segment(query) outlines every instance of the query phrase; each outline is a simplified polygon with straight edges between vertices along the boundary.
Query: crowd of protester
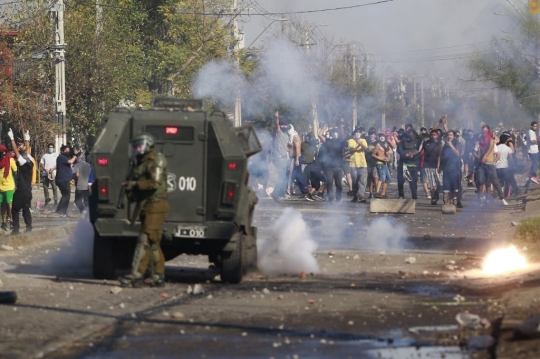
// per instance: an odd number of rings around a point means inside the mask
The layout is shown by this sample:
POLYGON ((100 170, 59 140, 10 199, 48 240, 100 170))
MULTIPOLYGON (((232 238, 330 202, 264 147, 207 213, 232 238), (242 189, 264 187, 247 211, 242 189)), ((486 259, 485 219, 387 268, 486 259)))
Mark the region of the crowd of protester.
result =
POLYGON ((318 139, 308 132, 302 136, 275 112, 275 132, 272 137, 263 135, 261 139, 265 151, 251 160, 250 165, 252 185, 256 185, 279 203, 295 194, 295 185, 301 198, 310 201, 327 201, 337 204, 342 203, 344 190, 352 202, 366 203, 368 198, 386 199, 392 173, 397 173, 398 199, 405 199, 405 184, 409 188, 412 199, 418 199, 418 183, 420 183, 431 204, 436 205, 442 200, 444 204, 455 204, 459 209, 463 207, 461 199, 465 181, 469 187, 476 187, 477 199, 480 205, 486 205, 496 198, 504 205, 508 205, 507 199, 521 194, 514 175, 521 165, 516 155, 521 148, 524 161, 530 161, 529 181, 539 184, 536 174, 539 161, 537 138, 538 125, 534 121, 528 131, 492 130, 485 124, 477 134, 472 129, 454 130, 449 128, 446 116, 442 116, 434 126, 429 129, 423 127, 417 132, 411 123, 402 128, 395 128, 378 131, 374 128, 365 129, 359 126, 350 131, 343 119, 332 126, 325 125, 318 131, 318 139), (275 166, 275 179, 270 178, 269 165, 275 166))

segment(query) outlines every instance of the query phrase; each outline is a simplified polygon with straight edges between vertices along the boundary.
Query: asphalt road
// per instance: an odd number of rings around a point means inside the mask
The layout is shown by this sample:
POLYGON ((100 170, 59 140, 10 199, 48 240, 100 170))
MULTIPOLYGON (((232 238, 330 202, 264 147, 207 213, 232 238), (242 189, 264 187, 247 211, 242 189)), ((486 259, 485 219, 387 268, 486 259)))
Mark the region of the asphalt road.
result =
MULTIPOLYGON (((349 203, 345 197, 341 205, 295 199, 279 204, 270 199, 260 198, 255 218, 260 240, 268 239, 284 228, 275 228, 277 223, 287 223, 289 218, 280 219, 286 207, 299 211, 307 230, 298 234, 284 231, 289 240, 312 238, 318 247, 314 257, 319 270, 303 278, 297 273, 270 276, 259 272, 249 274, 240 285, 223 285, 208 266, 207 258, 199 256, 181 256, 167 264, 167 288, 118 289, 116 282, 94 280, 91 276, 91 234, 87 223, 81 221, 70 238, 39 238, 8 251, 0 251, 0 290, 17 290, 18 304, 0 306, 0 351, 2 358, 117 358, 150 357, 221 358, 320 358, 324 357, 407 358, 428 357, 469 358, 472 352, 462 349, 472 337, 491 333, 489 329, 465 332, 456 330, 455 314, 466 310, 492 320, 503 314, 508 301, 507 292, 471 292, 463 286, 466 270, 479 268, 483 254, 507 240, 511 221, 523 211, 521 201, 514 201, 506 208, 496 201, 489 207, 476 207, 473 193, 467 193, 464 199, 464 208, 455 215, 442 215, 439 206, 432 206, 426 198, 419 198, 414 215, 382 215, 369 213, 367 204, 349 203), (419 326, 438 326, 439 331, 409 329, 419 326), (188 294, 196 284, 205 291, 201 295, 188 294)), ((59 219, 43 216, 35 219, 35 228, 56 227, 80 221, 76 218, 59 219)), ((291 268, 303 264, 293 254, 291 268)), ((490 357, 486 350, 475 352, 476 357, 490 357)), ((537 300, 531 288, 530 303, 537 300)), ((397 197, 394 189, 389 194, 397 197)))

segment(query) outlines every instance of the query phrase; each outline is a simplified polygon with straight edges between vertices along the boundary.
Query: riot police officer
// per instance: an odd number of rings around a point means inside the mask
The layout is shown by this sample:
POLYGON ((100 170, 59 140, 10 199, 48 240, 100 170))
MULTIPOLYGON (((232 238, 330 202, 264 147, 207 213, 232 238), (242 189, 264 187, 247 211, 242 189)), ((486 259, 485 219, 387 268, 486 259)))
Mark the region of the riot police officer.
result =
POLYGON ((122 184, 126 186, 126 194, 130 202, 136 202, 135 212, 140 211, 141 228, 132 262, 131 273, 119 278, 120 283, 125 286, 140 287, 145 285, 154 286, 164 286, 164 265, 165 261, 163 253, 160 247, 160 241, 162 237, 162 227, 169 210, 169 205, 167 199, 167 162, 164 155, 154 150, 155 139, 153 135, 148 133, 139 133, 130 142, 130 159, 133 163, 133 169, 127 181, 122 184), (144 278, 146 272, 149 265, 151 274, 149 278, 144 278))

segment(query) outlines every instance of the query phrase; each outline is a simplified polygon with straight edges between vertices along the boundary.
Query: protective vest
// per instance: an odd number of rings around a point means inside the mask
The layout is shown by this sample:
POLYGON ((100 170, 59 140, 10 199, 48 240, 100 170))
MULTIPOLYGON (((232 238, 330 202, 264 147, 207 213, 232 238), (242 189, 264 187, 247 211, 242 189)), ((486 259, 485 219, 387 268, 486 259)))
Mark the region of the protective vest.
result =
POLYGON ((156 152, 152 149, 146 154, 143 157, 134 168, 130 176, 129 182, 137 182, 137 185, 131 189, 127 188, 127 193, 129 201, 135 201, 139 202, 145 200, 152 202, 162 200, 167 198, 167 177, 168 165, 165 156, 161 153, 156 152))

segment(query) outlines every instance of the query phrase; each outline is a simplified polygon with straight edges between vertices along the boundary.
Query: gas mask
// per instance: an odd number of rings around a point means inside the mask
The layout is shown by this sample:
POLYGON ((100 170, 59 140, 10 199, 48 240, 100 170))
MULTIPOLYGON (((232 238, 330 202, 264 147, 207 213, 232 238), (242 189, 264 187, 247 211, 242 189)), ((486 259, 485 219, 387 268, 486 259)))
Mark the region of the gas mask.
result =
POLYGON ((6 153, 7 152, 4 151, 0 152, 0 159, 1 159, 5 158, 6 154, 6 153))
POLYGON ((386 142, 386 140, 385 136, 380 136, 379 139, 380 142, 386 142))

